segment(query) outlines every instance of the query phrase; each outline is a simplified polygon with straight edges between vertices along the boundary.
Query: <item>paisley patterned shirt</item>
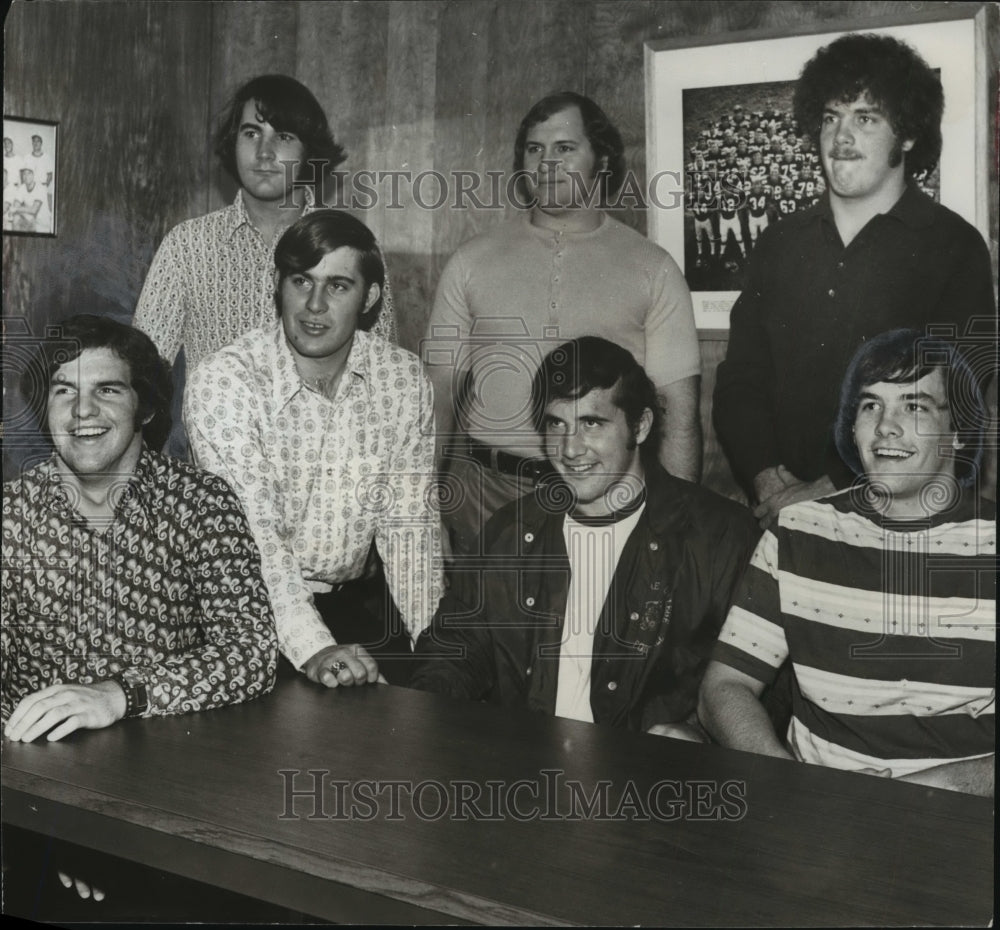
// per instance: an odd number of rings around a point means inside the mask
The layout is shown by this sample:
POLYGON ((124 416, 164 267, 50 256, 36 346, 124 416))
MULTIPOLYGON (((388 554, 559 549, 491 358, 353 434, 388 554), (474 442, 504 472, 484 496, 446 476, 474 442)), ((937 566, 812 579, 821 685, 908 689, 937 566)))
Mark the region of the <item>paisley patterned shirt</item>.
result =
POLYGON ((93 528, 78 514, 57 474, 54 457, 4 485, 2 548, 2 626, 0 630, 3 721, 25 695, 58 683, 95 683, 120 673, 131 684, 146 684, 150 715, 181 713, 237 703, 265 694, 273 687, 277 658, 274 622, 260 570, 259 556, 240 505, 225 481, 144 448, 134 473, 123 486, 114 517, 104 529, 93 528))
MULTIPOLYGON (((273 280, 275 240, 267 244, 249 217, 240 190, 231 206, 178 224, 165 237, 152 262, 137 305, 133 324, 152 338, 161 354, 172 363, 183 344, 188 373, 192 371, 204 357, 231 343, 249 330, 272 323, 276 317, 273 280)), ((391 292, 387 274, 382 308, 371 330, 396 343, 397 333, 391 292)), ((311 198, 305 212, 313 210, 311 198)))
POLYGON ((440 523, 433 483, 433 390, 415 355, 369 332, 356 333, 343 376, 332 400, 309 388, 299 376, 280 323, 251 332, 204 361, 190 378, 184 401, 184 419, 196 463, 226 478, 242 499, 258 544, 276 618, 280 649, 297 668, 334 640, 313 604, 312 594, 361 577, 373 539, 382 558, 390 591, 414 641, 431 619, 442 591, 440 523))

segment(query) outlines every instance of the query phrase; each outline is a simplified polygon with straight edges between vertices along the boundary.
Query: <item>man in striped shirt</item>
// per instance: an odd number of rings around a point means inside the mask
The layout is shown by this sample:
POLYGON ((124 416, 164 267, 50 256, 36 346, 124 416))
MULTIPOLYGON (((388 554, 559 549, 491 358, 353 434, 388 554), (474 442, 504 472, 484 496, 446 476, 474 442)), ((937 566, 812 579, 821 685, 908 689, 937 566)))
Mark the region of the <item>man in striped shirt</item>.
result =
POLYGON ((975 494, 987 412, 974 374, 950 344, 908 330, 896 330, 871 339, 854 355, 842 389, 836 427, 837 451, 860 477, 851 488, 826 498, 785 507, 760 542, 717 643, 701 689, 699 715, 704 726, 723 746, 984 795, 993 795, 995 694, 996 506, 975 494), (785 744, 774 731, 758 698, 787 657, 793 670, 793 714, 785 744))

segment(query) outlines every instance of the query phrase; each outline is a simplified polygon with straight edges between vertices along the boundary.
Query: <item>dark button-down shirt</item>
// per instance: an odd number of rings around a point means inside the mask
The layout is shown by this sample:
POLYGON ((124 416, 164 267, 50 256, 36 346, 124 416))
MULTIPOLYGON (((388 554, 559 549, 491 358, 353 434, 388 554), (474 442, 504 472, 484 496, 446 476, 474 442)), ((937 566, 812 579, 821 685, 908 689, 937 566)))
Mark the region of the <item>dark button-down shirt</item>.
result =
POLYGON ((963 345, 990 345, 995 337, 994 285, 988 249, 978 232, 955 213, 935 203, 911 186, 888 213, 875 216, 845 248, 840 238, 827 200, 769 227, 754 248, 746 286, 733 309, 727 357, 718 370, 713 412, 716 429, 740 482, 749 489, 756 473, 782 463, 801 479, 811 481, 827 473, 840 485, 851 477, 834 450, 832 436, 840 385, 851 357, 862 342, 885 331, 906 326, 960 339, 963 345))
POLYGON ((95 683, 121 673, 130 684, 146 684, 151 714, 181 713, 241 702, 268 692, 273 685, 277 659, 274 622, 254 540, 236 496, 220 478, 144 449, 107 528, 89 526, 72 505, 51 459, 4 486, 2 549, 2 716, 5 721, 21 698, 56 683, 95 683))

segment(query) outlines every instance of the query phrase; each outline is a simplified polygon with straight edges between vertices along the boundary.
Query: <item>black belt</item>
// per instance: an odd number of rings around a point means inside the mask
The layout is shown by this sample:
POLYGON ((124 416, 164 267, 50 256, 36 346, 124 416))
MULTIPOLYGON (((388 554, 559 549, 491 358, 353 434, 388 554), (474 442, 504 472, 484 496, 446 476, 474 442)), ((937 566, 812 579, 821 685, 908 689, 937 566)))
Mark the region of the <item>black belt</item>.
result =
POLYGON ((490 446, 467 436, 466 453, 479 463, 500 473, 536 481, 546 476, 553 474, 554 470, 546 458, 526 458, 490 446))

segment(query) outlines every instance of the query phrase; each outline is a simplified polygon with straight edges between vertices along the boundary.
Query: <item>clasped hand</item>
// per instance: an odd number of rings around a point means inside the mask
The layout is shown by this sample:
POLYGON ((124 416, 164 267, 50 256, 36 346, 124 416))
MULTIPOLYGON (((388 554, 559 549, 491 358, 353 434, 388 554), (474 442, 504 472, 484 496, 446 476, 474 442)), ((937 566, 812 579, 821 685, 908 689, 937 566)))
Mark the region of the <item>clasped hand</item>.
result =
POLYGON ((361 645, 330 645, 316 653, 306 661, 303 671, 311 681, 332 688, 375 683, 387 683, 383 676, 379 674, 377 663, 361 645))

